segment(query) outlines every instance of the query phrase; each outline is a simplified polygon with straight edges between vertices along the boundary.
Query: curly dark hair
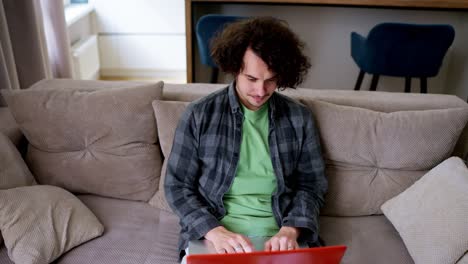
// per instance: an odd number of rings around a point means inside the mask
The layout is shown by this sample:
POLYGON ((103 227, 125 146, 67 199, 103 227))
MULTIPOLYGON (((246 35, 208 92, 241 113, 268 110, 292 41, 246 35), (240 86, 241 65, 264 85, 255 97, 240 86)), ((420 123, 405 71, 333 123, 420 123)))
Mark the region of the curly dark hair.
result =
POLYGON ((214 61, 222 71, 236 76, 240 73, 243 67, 243 57, 245 52, 248 47, 265 62, 271 71, 276 74, 277 86, 279 89, 288 87, 295 88, 302 82, 310 66, 309 58, 303 54, 304 44, 295 33, 290 30, 286 22, 272 17, 257 17, 238 21, 230 24, 211 41, 211 55, 214 61))

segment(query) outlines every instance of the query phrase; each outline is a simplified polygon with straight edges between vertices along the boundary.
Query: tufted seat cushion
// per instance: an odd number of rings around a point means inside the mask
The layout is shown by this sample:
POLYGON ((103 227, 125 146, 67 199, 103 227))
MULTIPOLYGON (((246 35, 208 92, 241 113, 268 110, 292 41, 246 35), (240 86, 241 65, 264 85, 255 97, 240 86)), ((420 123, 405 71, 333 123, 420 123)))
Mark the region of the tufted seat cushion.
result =
MULTIPOLYGON (((88 263, 111 264, 175 264, 179 263, 177 245, 180 230, 177 216, 172 213, 157 209, 152 207, 146 203, 134 201, 122 200, 100 197, 93 195, 80 195, 78 197, 97 217, 105 227, 106 231, 103 236, 77 247, 60 258, 53 264, 77 264, 88 263)), ((0 264, 1 262, 1 252, 0 250, 0 264)))
POLYGON ((57 85, 56 80, 38 83, 47 88, 41 89, 35 88, 24 90, 6 92, 4 96, 15 119, 29 143, 26 160, 38 183, 58 186, 77 193, 89 193, 124 199, 148 201, 157 190, 162 161, 157 137, 155 120, 151 102, 161 97, 163 83, 140 85, 107 89, 92 88, 99 85, 103 82, 82 82, 82 88, 70 88, 57 85))

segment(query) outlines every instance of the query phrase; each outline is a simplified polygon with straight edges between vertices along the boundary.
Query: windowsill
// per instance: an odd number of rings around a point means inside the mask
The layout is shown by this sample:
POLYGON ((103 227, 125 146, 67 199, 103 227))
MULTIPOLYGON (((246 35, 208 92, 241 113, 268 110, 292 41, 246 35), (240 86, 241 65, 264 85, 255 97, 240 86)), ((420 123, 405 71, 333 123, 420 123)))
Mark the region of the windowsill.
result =
POLYGON ((94 5, 89 3, 87 4, 71 4, 65 7, 65 18, 67 26, 68 27, 69 27, 73 24, 78 21, 82 18, 88 15, 92 12, 94 11, 94 5))

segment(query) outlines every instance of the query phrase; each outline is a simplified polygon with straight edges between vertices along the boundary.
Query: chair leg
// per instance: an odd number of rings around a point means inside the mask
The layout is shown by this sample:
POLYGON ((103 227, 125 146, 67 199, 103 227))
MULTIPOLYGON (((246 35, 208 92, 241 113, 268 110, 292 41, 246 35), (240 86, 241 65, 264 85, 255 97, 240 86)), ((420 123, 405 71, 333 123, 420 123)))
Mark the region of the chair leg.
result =
POLYGON ((405 77, 405 93, 410 93, 411 91, 411 77, 405 77))
POLYGON ((370 91, 376 91, 377 85, 377 84, 379 80, 380 75, 376 74, 374 74, 372 78, 370 89, 370 91))
POLYGON ((360 90, 360 87, 362 83, 365 72, 362 70, 360 70, 357 81, 355 85, 354 90, 360 90))
POLYGON ((218 77, 219 69, 214 67, 212 69, 210 83, 217 83, 218 79, 218 77))
POLYGON ((421 77, 420 82, 421 87, 421 91, 419 92, 423 93, 427 93, 427 78, 425 77, 421 77))

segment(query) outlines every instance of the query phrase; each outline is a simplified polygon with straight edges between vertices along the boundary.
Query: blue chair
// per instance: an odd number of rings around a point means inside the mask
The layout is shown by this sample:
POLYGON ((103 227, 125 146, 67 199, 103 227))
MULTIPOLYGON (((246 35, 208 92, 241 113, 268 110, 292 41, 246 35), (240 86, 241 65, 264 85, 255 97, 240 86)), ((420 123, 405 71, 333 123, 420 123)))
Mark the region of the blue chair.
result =
POLYGON ((411 78, 420 78, 421 84, 421 93, 427 93, 427 78, 432 77, 437 75, 446 52, 453 42, 456 33, 451 25, 424 25, 393 23, 382 23, 377 25, 371 30, 366 38, 354 32, 351 33, 351 56, 360 69, 360 72, 354 90, 359 90, 365 73, 373 74, 370 90, 375 92, 380 75, 403 77, 405 78, 405 92, 411 92, 411 78))
POLYGON ((211 57, 210 46, 212 38, 218 33, 228 24, 240 20, 246 17, 209 14, 201 17, 198 21, 196 27, 196 34, 200 57, 201 59, 201 63, 208 66, 212 67, 211 83, 216 83, 218 78, 219 71, 217 65, 213 61, 211 57))

